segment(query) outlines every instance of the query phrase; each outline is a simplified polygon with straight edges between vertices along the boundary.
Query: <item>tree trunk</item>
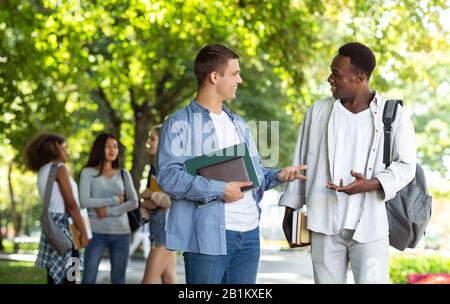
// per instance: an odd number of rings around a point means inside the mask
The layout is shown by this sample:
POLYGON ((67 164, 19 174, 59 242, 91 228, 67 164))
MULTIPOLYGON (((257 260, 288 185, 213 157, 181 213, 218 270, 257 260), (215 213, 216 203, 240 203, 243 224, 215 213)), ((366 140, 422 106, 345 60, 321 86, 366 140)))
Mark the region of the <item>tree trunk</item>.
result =
POLYGON ((0 252, 1 254, 4 250, 3 241, 3 229, 2 231, 3 225, 3 219, 1 211, 0 212, 0 252))
POLYGON ((155 120, 150 111, 151 107, 148 102, 144 102, 141 106, 136 104, 133 90, 130 88, 130 97, 134 113, 135 124, 134 129, 134 140, 132 156, 132 163, 131 174, 136 191, 139 193, 140 189, 140 183, 146 164, 149 164, 150 156, 146 145, 148 138, 150 129, 155 120))
MULTIPOLYGON (((21 222, 21 218, 17 211, 17 202, 16 202, 13 188, 12 183, 12 178, 11 178, 13 166, 13 162, 12 160, 9 164, 8 169, 8 184, 10 197, 11 207, 11 217, 14 229, 13 238, 14 238, 19 235, 20 231, 21 222)), ((17 252, 19 248, 18 244, 14 242, 14 251, 17 252)))
POLYGON ((28 209, 25 213, 24 211, 24 220, 23 218, 24 226, 24 231, 25 235, 31 236, 31 225, 32 219, 31 210, 28 209))
POLYGON ((133 149, 133 159, 131 171, 131 174, 136 191, 139 192, 140 190, 140 183, 142 175, 146 165, 149 164, 150 158, 148 150, 146 144, 148 137, 150 121, 145 122, 142 118, 141 120, 137 121, 135 125, 135 134, 133 149))

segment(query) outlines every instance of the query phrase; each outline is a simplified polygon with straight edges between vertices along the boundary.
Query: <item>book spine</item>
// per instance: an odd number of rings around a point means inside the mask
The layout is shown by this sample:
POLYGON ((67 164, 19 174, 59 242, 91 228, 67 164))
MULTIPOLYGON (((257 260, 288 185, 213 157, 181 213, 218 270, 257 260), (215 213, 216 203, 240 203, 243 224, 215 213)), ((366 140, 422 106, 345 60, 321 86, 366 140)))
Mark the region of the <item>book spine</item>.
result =
POLYGON ((256 184, 252 185, 255 187, 259 187, 260 186, 260 182, 257 170, 256 171, 256 167, 254 163, 253 158, 248 147, 247 143, 245 143, 245 152, 248 158, 249 158, 251 169, 254 174, 256 178, 257 184, 255 185, 256 184))
POLYGON ((298 210, 294 210, 292 216, 292 221, 291 238, 291 243, 296 244, 297 244, 297 224, 298 214, 298 210))

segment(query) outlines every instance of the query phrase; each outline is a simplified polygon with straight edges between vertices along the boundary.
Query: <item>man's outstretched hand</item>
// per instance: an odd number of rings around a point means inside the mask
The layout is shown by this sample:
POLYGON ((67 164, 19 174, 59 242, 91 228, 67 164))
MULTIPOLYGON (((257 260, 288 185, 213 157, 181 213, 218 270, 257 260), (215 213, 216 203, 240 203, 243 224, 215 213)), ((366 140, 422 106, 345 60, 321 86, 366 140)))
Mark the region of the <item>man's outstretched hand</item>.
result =
POLYGON ((330 181, 327 184, 327 188, 333 190, 340 192, 343 192, 349 195, 374 191, 377 191, 381 189, 381 185, 378 179, 375 178, 370 180, 366 178, 360 173, 358 173, 352 170, 350 173, 355 179, 353 182, 345 186, 343 184, 343 179, 340 180, 340 186, 336 185, 330 181))
POLYGON ((287 167, 278 172, 277 179, 282 182, 293 181, 298 179, 299 180, 307 180, 307 176, 301 175, 299 171, 304 170, 308 167, 305 165, 300 165, 298 166, 293 166, 287 167))

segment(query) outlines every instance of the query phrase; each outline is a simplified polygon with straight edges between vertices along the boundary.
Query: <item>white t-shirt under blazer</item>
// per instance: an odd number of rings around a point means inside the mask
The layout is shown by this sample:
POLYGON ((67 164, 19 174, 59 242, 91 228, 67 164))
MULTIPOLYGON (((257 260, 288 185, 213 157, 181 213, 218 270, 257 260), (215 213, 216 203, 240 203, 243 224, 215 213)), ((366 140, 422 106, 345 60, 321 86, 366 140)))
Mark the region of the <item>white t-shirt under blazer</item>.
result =
MULTIPOLYGON (((343 184, 348 185, 356 179, 350 174, 351 170, 363 174, 366 170, 367 162, 373 135, 373 119, 369 108, 356 114, 352 113, 343 106, 341 102, 336 102, 334 112, 334 129, 333 129, 335 141, 333 172, 333 181, 337 186, 343 178, 343 184)), ((362 193, 352 195, 348 195, 342 192, 337 191, 340 229, 346 229, 355 230, 361 216, 366 195, 362 193)))

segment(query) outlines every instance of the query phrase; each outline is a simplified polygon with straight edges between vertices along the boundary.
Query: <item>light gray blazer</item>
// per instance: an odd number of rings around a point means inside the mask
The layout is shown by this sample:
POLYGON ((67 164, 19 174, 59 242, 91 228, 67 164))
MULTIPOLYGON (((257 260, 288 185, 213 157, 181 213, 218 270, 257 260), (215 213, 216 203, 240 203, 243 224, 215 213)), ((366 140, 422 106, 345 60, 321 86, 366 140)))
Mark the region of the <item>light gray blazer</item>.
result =
MULTIPOLYGON (((326 188, 327 182, 332 180, 334 148, 333 127, 333 112, 335 103, 341 102, 332 98, 328 98, 313 104, 306 114, 299 133, 293 159, 293 165, 306 164, 308 167, 306 173, 309 179, 305 182, 297 180, 289 183, 279 202, 279 206, 286 206, 296 209, 306 204, 308 215, 308 230, 329 235, 338 234, 339 230, 338 200, 336 192, 326 188)), ((388 235, 388 224, 385 206, 385 201, 392 199, 398 191, 408 184, 414 177, 416 165, 416 149, 415 132, 411 119, 402 107, 398 107, 396 118, 392 126, 391 147, 391 155, 392 163, 387 169, 383 163, 383 144, 384 140, 382 115, 386 99, 377 93, 374 99, 370 104, 370 110, 373 116, 374 130, 371 147, 365 172, 360 172, 370 179, 377 178, 382 185, 383 191, 365 193, 366 197, 360 219, 355 232, 353 239, 361 243, 372 242, 388 235)))

